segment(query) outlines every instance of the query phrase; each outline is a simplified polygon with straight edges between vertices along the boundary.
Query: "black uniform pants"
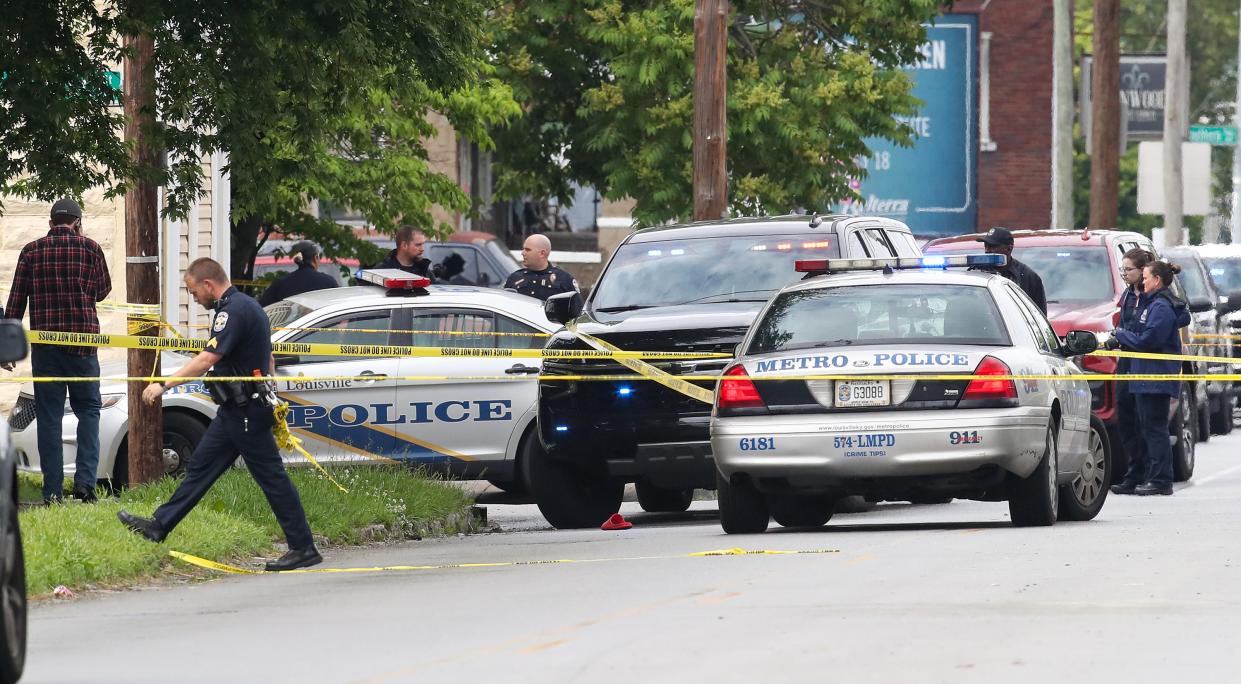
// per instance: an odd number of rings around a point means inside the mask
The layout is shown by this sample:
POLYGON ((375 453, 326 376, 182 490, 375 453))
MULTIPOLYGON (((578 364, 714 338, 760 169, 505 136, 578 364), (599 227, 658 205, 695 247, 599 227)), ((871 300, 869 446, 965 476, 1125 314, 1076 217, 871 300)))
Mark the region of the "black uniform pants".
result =
POLYGON ((185 517, 240 454, 251 474, 265 495, 284 533, 290 549, 302 549, 313 545, 313 538, 297 491, 284 468, 271 428, 273 419, 270 410, 257 405, 238 407, 231 403, 221 406, 191 458, 183 480, 167 502, 155 510, 154 517, 166 532, 170 532, 185 517))

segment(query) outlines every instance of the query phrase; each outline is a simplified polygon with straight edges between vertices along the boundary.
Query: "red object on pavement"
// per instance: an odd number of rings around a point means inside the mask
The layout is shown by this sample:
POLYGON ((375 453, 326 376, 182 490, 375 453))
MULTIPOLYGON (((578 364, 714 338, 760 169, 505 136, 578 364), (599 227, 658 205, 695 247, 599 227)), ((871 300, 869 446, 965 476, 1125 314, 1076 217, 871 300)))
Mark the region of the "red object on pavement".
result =
POLYGON ((625 520, 621 514, 615 513, 607 520, 602 524, 601 529, 606 530, 622 530, 631 528, 633 526, 631 522, 625 520))

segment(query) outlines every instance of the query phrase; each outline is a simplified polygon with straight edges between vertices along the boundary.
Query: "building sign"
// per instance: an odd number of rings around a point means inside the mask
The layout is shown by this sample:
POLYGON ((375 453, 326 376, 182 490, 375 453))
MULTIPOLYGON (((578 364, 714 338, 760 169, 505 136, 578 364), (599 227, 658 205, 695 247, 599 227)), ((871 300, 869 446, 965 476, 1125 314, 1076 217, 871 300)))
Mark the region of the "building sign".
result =
POLYGON ((869 174, 853 184, 860 197, 835 208, 844 214, 889 217, 906 223, 918 235, 943 235, 974 231, 977 217, 976 182, 978 135, 976 123, 978 58, 976 15, 944 15, 926 29, 928 42, 921 47, 921 59, 905 68, 913 82, 913 95, 923 102, 917 113, 905 121, 913 130, 913 147, 903 148, 881 139, 866 140, 871 156, 859 161, 869 174))
MULTIPOLYGON (((1125 135, 1128 140, 1157 140, 1163 138, 1166 74, 1166 55, 1120 55, 1120 96, 1123 109, 1122 120, 1126 122, 1125 135)), ((1081 107, 1083 130, 1090 131, 1092 56, 1084 56, 1082 62, 1080 91, 1082 95, 1081 107)))

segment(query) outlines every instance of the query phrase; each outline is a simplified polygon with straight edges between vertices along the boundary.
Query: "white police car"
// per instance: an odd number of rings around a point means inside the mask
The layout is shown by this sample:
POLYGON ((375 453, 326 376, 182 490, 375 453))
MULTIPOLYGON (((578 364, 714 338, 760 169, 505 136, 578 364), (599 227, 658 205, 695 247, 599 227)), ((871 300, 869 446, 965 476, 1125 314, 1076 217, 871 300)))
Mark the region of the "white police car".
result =
POLYGON ((987 376, 1022 375, 1058 376, 1081 373, 1071 357, 1095 351, 1095 334, 1074 330, 1062 342, 1038 308, 1012 283, 998 274, 947 268, 1002 265, 1001 255, 963 255, 891 259, 820 260, 797 263, 798 270, 824 274, 785 288, 768 303, 740 347, 737 361, 720 377, 711 427, 711 444, 717 468, 722 526, 729 533, 762 532, 771 517, 784 526, 818 526, 827 522, 839 497, 861 494, 871 500, 934 501, 952 497, 1007 502, 1015 526, 1050 525, 1057 519, 1089 520, 1099 512, 1108 491, 1108 450, 1104 428, 1091 414, 1089 386, 1082 380, 991 379, 987 376), (920 379, 936 375, 973 375, 969 380, 920 379), (817 375, 847 376, 842 379, 805 379, 817 375))
MULTIPOLYGON (((278 391, 290 406, 288 426, 316 459, 397 461, 470 478, 485 478, 508 491, 521 488, 515 465, 520 449, 538 447, 534 423, 539 359, 459 357, 353 357, 276 354, 278 391), (513 376, 529 380, 476 380, 476 376, 513 376), (400 381, 401 376, 438 376, 438 380, 400 381)), ((266 307, 273 329, 272 342, 321 343, 343 345, 390 345, 540 349, 556 327, 548 321, 538 300, 505 291, 467 286, 426 285, 426 278, 387 278, 385 287, 364 286, 321 290, 298 295, 266 307)), ((182 469, 216 411, 202 381, 192 381, 169 390, 163 397, 164 462, 170 473, 182 469)), ((114 483, 127 483, 126 437, 128 422, 125 384, 103 382, 104 407, 100 422, 101 453, 98 476, 114 483)), ((22 470, 39 471, 32 393, 27 385, 9 419, 22 470)), ((73 471, 76 419, 67 411, 64 424, 66 471, 73 471)), ((162 370, 169 375, 186 362, 188 354, 164 353, 162 370)), ((124 367, 105 369, 104 375, 125 375, 124 367)), ((301 455, 284 454, 289 463, 305 462, 301 455)))

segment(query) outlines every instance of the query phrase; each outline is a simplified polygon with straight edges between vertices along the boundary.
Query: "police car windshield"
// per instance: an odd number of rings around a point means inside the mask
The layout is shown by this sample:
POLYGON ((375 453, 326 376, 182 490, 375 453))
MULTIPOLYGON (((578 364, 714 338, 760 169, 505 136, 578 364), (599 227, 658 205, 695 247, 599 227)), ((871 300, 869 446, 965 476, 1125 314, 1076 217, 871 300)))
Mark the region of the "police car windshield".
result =
POLYGON ((1049 246, 1016 248, 1012 256, 1036 272, 1043 281, 1047 302, 1095 302, 1115 299, 1115 294, 1112 275, 1113 267, 1109 262, 1107 250, 1097 247, 1068 247, 1049 246))
POLYGON ((747 354, 759 354, 818 347, 908 344, 1007 346, 1011 344, 999 312, 985 287, 966 285, 938 285, 930 289, 926 285, 892 284, 885 285, 846 286, 789 292, 778 296, 756 328, 747 354))
POLYGON ((1218 289, 1225 293, 1241 290, 1241 259, 1227 258, 1204 258, 1211 277, 1218 289))
POLYGON ((596 288, 592 303, 595 310, 607 312, 683 304, 735 301, 766 301, 775 291, 803 277, 793 269, 797 259, 830 258, 840 255, 835 234, 818 233, 807 235, 759 236, 726 236, 625 244, 618 250, 596 288))
POLYGON ((284 326, 311 311, 310 309, 306 307, 289 300, 283 300, 271 304, 264 308, 270 321, 270 324, 273 329, 284 326))

